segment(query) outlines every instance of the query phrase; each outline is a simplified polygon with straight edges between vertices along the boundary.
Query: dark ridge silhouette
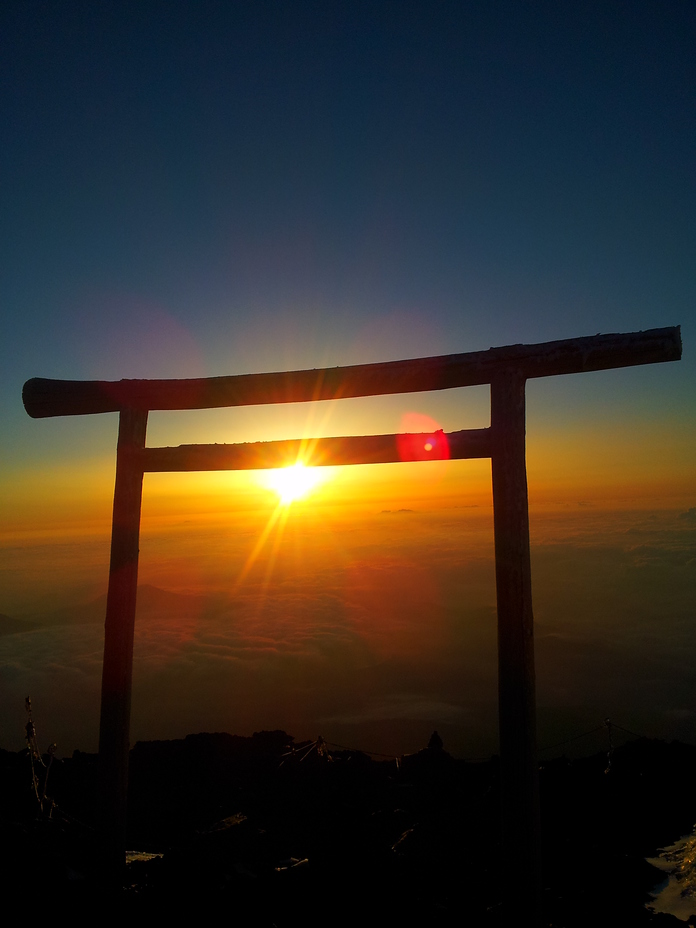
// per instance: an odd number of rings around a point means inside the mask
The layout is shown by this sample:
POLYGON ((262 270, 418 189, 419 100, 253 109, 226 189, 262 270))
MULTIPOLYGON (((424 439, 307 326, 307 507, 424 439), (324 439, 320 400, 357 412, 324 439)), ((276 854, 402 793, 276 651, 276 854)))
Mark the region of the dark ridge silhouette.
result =
POLYGON ((20 633, 32 630, 39 627, 39 623, 27 619, 17 618, 4 614, 0 614, 0 636, 20 633))
MULTIPOLYGON (((472 763, 452 758, 434 732, 427 749, 396 760, 374 760, 360 751, 332 750, 323 739, 297 744, 284 731, 264 731, 249 737, 203 732, 180 740, 139 742, 131 750, 129 802, 129 845, 158 856, 129 863, 122 886, 107 886, 101 879, 95 816, 98 757, 78 751, 52 766, 47 792, 56 803, 51 816, 39 816, 31 782, 28 752, 0 751, 0 820, 5 878, 19 897, 61 905, 107 904, 122 915, 214 914, 221 905, 238 924, 281 928, 327 918, 334 924, 376 923, 383 920, 430 925, 508 925, 510 916, 498 905, 507 871, 516 861, 500 859, 498 761, 472 763)), ((674 917, 647 911, 648 891, 665 876, 644 860, 692 829, 696 816, 696 746, 641 739, 614 749, 608 774, 606 753, 573 761, 563 757, 545 763, 540 770, 544 859, 544 924, 580 928, 589 925, 684 925, 674 917)))

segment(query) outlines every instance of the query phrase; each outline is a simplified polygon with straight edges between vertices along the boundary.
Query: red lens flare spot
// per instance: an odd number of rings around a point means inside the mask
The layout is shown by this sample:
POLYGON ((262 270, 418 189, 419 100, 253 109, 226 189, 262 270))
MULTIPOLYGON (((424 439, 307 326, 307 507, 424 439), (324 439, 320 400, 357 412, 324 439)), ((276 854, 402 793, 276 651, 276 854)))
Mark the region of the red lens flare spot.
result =
POLYGON ((450 455, 447 438, 443 430, 435 420, 428 416, 417 413, 408 413, 402 418, 401 431, 397 439, 399 455, 402 461, 438 460, 449 459, 450 455))

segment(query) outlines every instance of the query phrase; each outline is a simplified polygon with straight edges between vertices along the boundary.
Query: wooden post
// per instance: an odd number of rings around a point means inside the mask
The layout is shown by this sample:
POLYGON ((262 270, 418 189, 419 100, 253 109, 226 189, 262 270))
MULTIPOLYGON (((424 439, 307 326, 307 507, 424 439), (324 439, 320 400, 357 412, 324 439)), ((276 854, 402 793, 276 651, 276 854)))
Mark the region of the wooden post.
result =
POLYGON ((541 872, 538 771, 536 751, 536 719, 534 653, 528 503, 525 452, 525 378, 519 370, 509 369, 497 375, 491 382, 492 488, 493 492, 498 626, 499 684, 499 726, 501 777, 502 857, 500 864, 505 900, 512 911, 529 920, 539 916, 541 872))
POLYGON ((138 569, 139 537, 143 475, 142 465, 138 455, 145 444, 148 411, 125 409, 120 412, 113 514, 110 569, 106 613, 99 745, 100 799, 105 856, 113 873, 125 865, 126 819, 133 648, 138 569))

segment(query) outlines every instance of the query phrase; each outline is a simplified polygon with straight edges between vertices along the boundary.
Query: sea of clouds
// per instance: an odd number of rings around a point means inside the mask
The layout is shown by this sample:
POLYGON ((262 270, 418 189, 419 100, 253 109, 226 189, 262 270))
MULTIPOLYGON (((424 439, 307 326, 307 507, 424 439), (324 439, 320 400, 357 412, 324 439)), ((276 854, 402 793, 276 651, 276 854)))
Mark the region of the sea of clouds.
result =
MULTIPOLYGON (((270 536, 246 574, 242 570, 260 535, 254 528, 179 526, 144 536, 134 661, 132 740, 180 737, 190 732, 221 730, 244 734, 264 728, 283 728, 298 738, 322 736, 332 742, 394 755, 419 749, 436 727, 450 750, 462 756, 485 756, 496 749, 497 668, 494 569, 490 513, 466 509, 375 513, 357 518, 289 518, 280 537, 270 536)), ((601 724, 605 716, 638 733, 696 741, 696 512, 600 512, 581 508, 532 518, 532 547, 540 740, 544 747, 601 724)), ((0 620, 1 747, 22 747, 25 696, 31 694, 40 740, 58 742, 60 753, 97 748, 105 596, 87 596, 89 578, 104 566, 94 551, 85 550, 80 585, 66 571, 58 609, 38 608, 0 620), (82 600, 65 605, 66 590, 83 591, 82 600)))

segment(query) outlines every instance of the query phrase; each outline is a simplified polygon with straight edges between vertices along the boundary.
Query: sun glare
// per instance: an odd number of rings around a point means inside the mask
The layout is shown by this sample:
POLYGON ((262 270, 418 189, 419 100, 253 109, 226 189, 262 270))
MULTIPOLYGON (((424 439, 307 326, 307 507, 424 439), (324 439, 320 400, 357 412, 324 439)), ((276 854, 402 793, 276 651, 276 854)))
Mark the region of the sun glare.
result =
POLYGON ((278 496, 281 505, 289 505, 295 501, 307 496, 312 489, 320 482, 321 478, 317 468, 307 467, 302 462, 297 462, 296 464, 270 472, 267 476, 267 484, 278 496))

